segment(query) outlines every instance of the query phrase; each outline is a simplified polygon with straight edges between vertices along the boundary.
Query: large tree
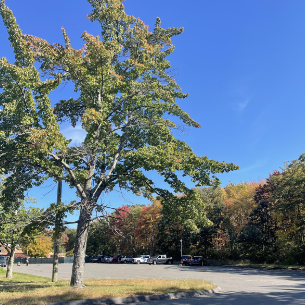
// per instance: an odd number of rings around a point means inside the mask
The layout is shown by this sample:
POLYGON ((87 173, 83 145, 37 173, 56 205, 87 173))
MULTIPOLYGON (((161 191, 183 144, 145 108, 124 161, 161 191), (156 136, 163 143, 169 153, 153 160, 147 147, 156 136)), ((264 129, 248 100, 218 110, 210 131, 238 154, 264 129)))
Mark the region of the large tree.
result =
MULTIPOLYGON (((92 213, 102 193, 111 192, 115 186, 150 198, 155 193, 161 198, 164 210, 171 211, 172 215, 182 223, 207 222, 200 197, 182 182, 177 172, 189 177, 198 185, 209 185, 220 182, 212 174, 238 169, 234 164, 210 160, 206 157, 198 157, 186 143, 173 137, 173 129, 180 128, 174 123, 180 119, 182 124, 198 128, 199 124, 194 121, 177 105, 177 99, 184 99, 188 96, 182 92, 170 71, 171 66, 167 58, 174 50, 171 38, 182 33, 183 28, 162 28, 159 17, 152 32, 140 19, 126 14, 121 0, 88 0, 94 10, 87 19, 100 23, 102 36, 94 36, 86 32, 81 35, 85 46, 78 50, 74 49, 67 34, 63 28, 64 45, 50 43, 40 38, 22 34, 11 11, 1 0, 0 12, 9 34, 9 39, 14 50, 16 61, 13 65, 4 58, 0 59, 0 104, 2 108, 0 120, 1 169, 5 172, 13 170, 16 175, 21 171, 28 173, 28 182, 42 183, 44 177, 61 179, 76 189, 80 201, 74 205, 80 208, 71 281, 73 287, 83 287, 82 278, 89 225, 92 213), (62 81, 73 83, 79 95, 76 99, 61 100, 51 105, 48 94, 60 85, 62 81), (80 122, 86 134, 83 144, 73 145, 60 131, 60 124, 65 121, 74 126, 80 122), (145 172, 156 170, 172 190, 157 188, 145 172), (40 68, 44 73, 44 78, 40 78, 35 62, 41 62, 40 68), (183 192, 185 196, 177 197, 172 194, 183 192)), ((98 210, 103 211, 106 206, 100 205, 98 210)))
POLYGON ((139 241, 141 245, 143 250, 146 249, 146 252, 151 255, 155 254, 156 242, 157 244, 158 225, 162 216, 160 212, 162 208, 160 201, 154 200, 151 205, 146 206, 142 208, 142 212, 139 216, 139 220, 137 223, 136 237, 139 241))
POLYGON ((224 221, 226 224, 226 228, 230 238, 230 249, 236 249, 238 239, 242 231, 249 222, 249 217, 251 213, 257 205, 254 199, 256 189, 260 184, 256 182, 242 182, 240 183, 230 183, 224 187, 223 191, 224 191, 225 210, 224 212, 225 216, 224 221))
POLYGON ((215 255, 218 255, 218 248, 222 249, 221 245, 226 246, 229 241, 227 238, 228 236, 226 227, 224 221, 226 215, 224 214, 225 210, 225 201, 224 190, 219 187, 214 188, 212 187, 202 187, 193 189, 200 194, 202 200, 205 204, 205 207, 208 219, 212 222, 212 226, 204 226, 200 227, 199 234, 199 247, 202 247, 202 249, 206 258, 215 258, 215 255))
POLYGON ((304 201, 305 197, 305 191, 304 187, 305 183, 305 154, 302 154, 299 158, 286 164, 281 174, 271 176, 271 182, 274 186, 274 189, 270 197, 270 200, 274 207, 274 217, 277 223, 277 242, 279 255, 278 256, 280 259, 301 264, 305 263, 305 207, 304 201))

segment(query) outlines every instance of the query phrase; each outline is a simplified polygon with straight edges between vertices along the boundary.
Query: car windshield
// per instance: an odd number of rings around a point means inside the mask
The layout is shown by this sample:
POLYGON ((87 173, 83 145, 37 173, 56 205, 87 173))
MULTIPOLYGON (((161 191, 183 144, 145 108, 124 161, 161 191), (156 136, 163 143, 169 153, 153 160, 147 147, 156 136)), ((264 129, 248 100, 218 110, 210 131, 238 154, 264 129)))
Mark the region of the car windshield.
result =
POLYGON ((182 256, 182 259, 189 259, 191 257, 189 255, 186 255, 182 256))
POLYGON ((154 258, 158 258, 159 256, 160 255, 156 255, 155 257, 154 255, 154 258))

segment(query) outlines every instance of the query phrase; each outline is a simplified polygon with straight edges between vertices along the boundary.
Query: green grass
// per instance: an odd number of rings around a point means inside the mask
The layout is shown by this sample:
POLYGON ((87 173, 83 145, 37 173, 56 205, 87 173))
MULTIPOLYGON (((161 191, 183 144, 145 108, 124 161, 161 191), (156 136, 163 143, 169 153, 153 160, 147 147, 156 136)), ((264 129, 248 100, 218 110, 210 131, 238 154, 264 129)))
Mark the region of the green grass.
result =
POLYGON ((86 287, 82 289, 74 289, 69 286, 69 281, 59 281, 55 283, 50 282, 50 278, 47 278, 24 274, 16 273, 13 274, 13 279, 5 279, 5 270, 0 268, 0 304, 11 305, 29 305, 27 304, 37 305, 48 304, 56 302, 73 300, 94 299, 104 298, 123 297, 142 295, 160 294, 187 291, 192 291, 208 289, 212 289, 217 286, 201 280, 171 280, 149 279, 119 279, 87 280, 84 281, 86 287))

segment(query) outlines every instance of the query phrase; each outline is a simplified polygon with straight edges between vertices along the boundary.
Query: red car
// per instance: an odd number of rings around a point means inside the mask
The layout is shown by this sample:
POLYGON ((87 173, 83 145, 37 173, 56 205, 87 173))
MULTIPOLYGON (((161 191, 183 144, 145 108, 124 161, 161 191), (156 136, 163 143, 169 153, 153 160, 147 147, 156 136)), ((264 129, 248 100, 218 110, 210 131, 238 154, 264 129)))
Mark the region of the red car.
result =
POLYGON ((112 260, 113 263, 118 263, 120 260, 122 256, 123 255, 119 255, 119 254, 115 256, 114 256, 112 260))

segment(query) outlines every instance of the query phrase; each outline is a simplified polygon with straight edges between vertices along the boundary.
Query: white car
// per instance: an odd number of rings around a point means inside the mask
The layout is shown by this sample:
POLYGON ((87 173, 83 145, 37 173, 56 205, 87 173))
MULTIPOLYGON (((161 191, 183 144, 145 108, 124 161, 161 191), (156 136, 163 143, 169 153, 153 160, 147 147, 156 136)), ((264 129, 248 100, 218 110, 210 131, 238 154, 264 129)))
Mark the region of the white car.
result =
POLYGON ((133 259, 133 263, 139 264, 143 263, 147 263, 148 258, 150 258, 150 255, 140 255, 140 256, 133 259))
POLYGON ((120 263, 133 263, 133 258, 130 256, 123 256, 120 260, 119 259, 120 263))

